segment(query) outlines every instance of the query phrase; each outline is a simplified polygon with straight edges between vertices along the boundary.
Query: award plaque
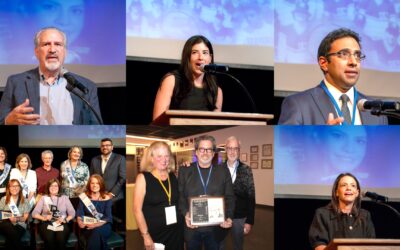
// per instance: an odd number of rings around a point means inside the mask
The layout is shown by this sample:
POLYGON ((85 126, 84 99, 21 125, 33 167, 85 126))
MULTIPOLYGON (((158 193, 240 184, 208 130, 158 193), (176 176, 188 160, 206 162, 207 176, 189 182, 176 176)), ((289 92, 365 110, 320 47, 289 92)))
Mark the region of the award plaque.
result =
POLYGON ((201 197, 194 197, 190 198, 190 209, 191 225, 202 226, 218 225, 225 221, 224 202, 224 197, 206 196, 201 197))

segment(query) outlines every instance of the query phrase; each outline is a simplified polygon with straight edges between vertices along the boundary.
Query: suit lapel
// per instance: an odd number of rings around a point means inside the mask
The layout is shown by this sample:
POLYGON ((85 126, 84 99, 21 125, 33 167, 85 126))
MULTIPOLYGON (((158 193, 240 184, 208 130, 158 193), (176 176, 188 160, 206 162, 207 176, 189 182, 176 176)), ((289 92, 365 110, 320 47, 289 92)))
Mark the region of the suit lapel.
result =
MULTIPOLYGON (((111 164, 111 163, 114 159, 114 155, 112 152, 111 155, 106 164, 105 170, 103 174, 104 176, 108 170, 108 169, 111 164)), ((101 161, 100 163, 100 170, 101 168, 101 161)), ((101 160, 102 162, 102 157, 101 160)))
POLYGON ((40 69, 36 68, 34 69, 29 71, 26 77, 25 86, 27 94, 28 99, 29 97, 30 104, 34 109, 34 113, 40 114, 40 94, 39 85, 40 83, 39 70, 40 69))
POLYGON ((320 85, 318 85, 315 89, 315 91, 311 92, 312 97, 320 113, 323 118, 324 123, 326 122, 329 113, 333 113, 335 118, 337 118, 337 113, 329 97, 324 91, 320 85))

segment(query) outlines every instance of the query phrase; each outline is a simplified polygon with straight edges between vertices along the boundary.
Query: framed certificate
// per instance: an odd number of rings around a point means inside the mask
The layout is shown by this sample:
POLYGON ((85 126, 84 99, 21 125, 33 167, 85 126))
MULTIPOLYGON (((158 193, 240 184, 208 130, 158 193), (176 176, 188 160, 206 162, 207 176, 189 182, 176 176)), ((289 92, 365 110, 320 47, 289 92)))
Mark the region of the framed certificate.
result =
POLYGON ((224 197, 209 196, 202 197, 194 197, 190 198, 190 209, 191 225, 202 226, 218 225, 225 221, 224 203, 224 197))

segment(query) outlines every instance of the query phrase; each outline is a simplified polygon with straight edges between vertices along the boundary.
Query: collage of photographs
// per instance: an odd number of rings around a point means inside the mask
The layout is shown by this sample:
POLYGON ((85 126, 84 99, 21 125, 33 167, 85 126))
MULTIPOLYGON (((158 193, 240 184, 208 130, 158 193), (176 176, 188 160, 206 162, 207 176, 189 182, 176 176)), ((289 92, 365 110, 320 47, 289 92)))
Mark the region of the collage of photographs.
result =
POLYGON ((400 165, 397 154, 400 144, 400 0, 394 0, 98 0, 4 0, 0 5, 0 249, 47 249, 212 250, 400 250, 400 165))

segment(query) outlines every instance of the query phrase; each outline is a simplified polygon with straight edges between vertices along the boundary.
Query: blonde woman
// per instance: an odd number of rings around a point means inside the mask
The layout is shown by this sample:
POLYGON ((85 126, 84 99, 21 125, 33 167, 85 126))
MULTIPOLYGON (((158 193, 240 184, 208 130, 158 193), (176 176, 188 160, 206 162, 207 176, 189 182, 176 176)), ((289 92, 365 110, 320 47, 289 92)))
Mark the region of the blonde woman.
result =
POLYGON ((150 250, 155 248, 155 243, 160 243, 164 245, 166 250, 183 249, 183 236, 177 209, 178 199, 178 185, 177 180, 172 171, 174 168, 174 163, 169 146, 164 142, 154 142, 146 149, 141 164, 141 173, 137 176, 135 189, 133 209, 138 226, 144 241, 145 249, 150 250), (171 217, 177 220, 169 220, 171 217))

